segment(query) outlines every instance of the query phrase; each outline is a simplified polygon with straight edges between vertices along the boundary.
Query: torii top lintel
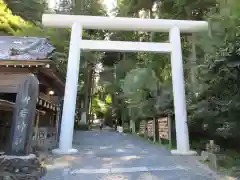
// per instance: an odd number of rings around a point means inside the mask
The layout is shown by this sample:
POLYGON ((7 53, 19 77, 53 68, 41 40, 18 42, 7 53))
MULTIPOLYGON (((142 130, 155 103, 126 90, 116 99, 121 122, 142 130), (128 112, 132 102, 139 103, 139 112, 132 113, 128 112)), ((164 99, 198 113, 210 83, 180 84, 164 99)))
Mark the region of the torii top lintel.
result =
POLYGON ((204 21, 177 20, 163 19, 151 19, 131 18, 115 17, 93 16, 72 15, 54 14, 44 14, 42 18, 42 24, 47 27, 64 28, 71 28, 75 22, 80 23, 84 29, 102 29, 109 30, 136 31, 140 31, 163 32, 169 32, 170 29, 174 27, 178 27, 182 33, 192 33, 196 32, 205 31, 208 29, 208 22, 204 21))

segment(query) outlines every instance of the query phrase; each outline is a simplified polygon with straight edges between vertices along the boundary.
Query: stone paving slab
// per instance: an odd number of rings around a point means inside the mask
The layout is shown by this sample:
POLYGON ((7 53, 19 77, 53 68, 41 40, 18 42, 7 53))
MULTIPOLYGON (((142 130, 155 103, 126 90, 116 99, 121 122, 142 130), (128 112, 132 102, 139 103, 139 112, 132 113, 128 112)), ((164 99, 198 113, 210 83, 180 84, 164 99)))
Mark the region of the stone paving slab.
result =
POLYGON ((130 168, 137 165, 138 166, 160 166, 164 167, 175 166, 181 165, 179 166, 188 166, 193 167, 193 164, 197 168, 198 164, 195 163, 196 159, 188 157, 175 156, 171 156, 153 155, 144 155, 138 154, 132 155, 118 154, 118 156, 114 155, 115 156, 111 156, 111 153, 104 156, 87 155, 89 156, 78 155, 80 154, 62 156, 49 159, 49 162, 46 163, 48 168, 49 167, 57 167, 61 166, 71 168, 77 167, 78 168, 92 168, 96 169, 105 168, 122 168, 120 167, 130 168))
POLYGON ((154 166, 156 167, 150 167, 143 166, 139 167, 135 167, 125 168, 127 167, 117 168, 93 169, 85 169, 87 168, 81 169, 69 169, 69 173, 67 173, 72 175, 81 174, 110 174, 123 173, 127 173, 144 172, 149 172, 166 171, 182 170, 186 171, 190 170, 190 168, 181 166, 164 167, 160 167, 154 166))
POLYGON ((80 151, 76 154, 72 155, 58 156, 54 155, 50 156, 47 163, 48 173, 42 180, 97 180, 152 180, 178 180, 185 179, 198 180, 202 179, 207 180, 215 180, 215 174, 210 172, 208 169, 203 168, 204 165, 197 163, 195 157, 181 156, 172 156, 166 148, 159 146, 153 145, 134 136, 121 134, 115 132, 101 131, 82 131, 80 132, 75 132, 74 141, 74 147, 80 151))
MULTIPOLYGON (((196 174, 185 170, 172 170, 170 171, 152 171, 134 172, 114 173, 109 173, 101 172, 89 174, 87 173, 80 173, 71 175, 67 174, 58 174, 60 175, 54 177, 52 180, 217 180, 217 179, 213 177, 200 174, 196 174)), ((46 177, 41 180, 47 180, 51 177, 46 177)))

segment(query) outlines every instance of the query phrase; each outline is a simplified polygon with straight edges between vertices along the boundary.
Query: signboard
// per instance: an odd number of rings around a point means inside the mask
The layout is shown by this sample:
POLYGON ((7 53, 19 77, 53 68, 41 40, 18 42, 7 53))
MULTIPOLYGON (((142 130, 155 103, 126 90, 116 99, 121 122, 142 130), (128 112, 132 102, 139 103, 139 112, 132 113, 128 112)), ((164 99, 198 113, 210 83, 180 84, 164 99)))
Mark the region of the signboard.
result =
POLYGON ((153 137, 153 120, 149 121, 148 120, 147 129, 148 133, 148 137, 153 137))
POLYGON ((32 125, 34 121, 35 117, 36 108, 37 100, 39 92, 39 84, 38 79, 32 74, 30 74, 25 77, 25 79, 19 84, 18 88, 15 105, 13 114, 13 118, 12 123, 9 150, 8 148, 7 154, 12 155, 26 155, 30 153, 30 147, 32 139, 32 133, 33 129, 32 125))
POLYGON ((140 123, 139 131, 141 135, 142 134, 143 135, 145 131, 145 121, 143 119, 140 123))
POLYGON ((171 138, 171 129, 170 118, 166 117, 162 118, 159 118, 158 121, 159 137, 159 139, 163 139, 170 140, 171 138))

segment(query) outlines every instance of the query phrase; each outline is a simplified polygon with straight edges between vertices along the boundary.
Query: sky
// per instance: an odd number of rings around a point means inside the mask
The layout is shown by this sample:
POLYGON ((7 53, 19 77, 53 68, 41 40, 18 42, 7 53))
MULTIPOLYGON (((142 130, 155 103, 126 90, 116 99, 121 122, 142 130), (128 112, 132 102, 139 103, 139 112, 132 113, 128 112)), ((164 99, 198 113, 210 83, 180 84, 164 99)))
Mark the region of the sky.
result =
POLYGON ((49 9, 53 9, 55 6, 55 4, 56 0, 48 0, 48 7, 49 9))
POLYGON ((108 9, 109 10, 113 9, 116 5, 116 0, 104 0, 104 2, 106 5, 108 9))
MULTIPOLYGON (((107 6, 108 10, 109 11, 110 11, 114 8, 116 7, 116 1, 118 0, 103 0, 104 4, 107 6)), ((58 0, 48 0, 49 4, 49 8, 52 9, 53 9, 57 1, 60 1, 58 0)))

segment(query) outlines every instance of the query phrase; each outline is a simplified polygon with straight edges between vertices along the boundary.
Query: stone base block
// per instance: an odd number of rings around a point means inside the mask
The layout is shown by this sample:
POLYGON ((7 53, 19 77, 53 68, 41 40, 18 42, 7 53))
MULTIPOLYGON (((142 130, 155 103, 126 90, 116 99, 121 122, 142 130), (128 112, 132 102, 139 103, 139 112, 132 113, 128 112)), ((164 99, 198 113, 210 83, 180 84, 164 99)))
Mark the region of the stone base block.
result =
POLYGON ((66 155, 71 154, 75 154, 79 151, 76 149, 69 149, 65 150, 59 149, 56 149, 52 150, 52 153, 58 155, 66 155))
POLYGON ((184 152, 177 150, 171 150, 171 154, 176 155, 180 155, 189 156, 193 156, 197 155, 197 152, 196 151, 192 151, 192 150, 184 152))

